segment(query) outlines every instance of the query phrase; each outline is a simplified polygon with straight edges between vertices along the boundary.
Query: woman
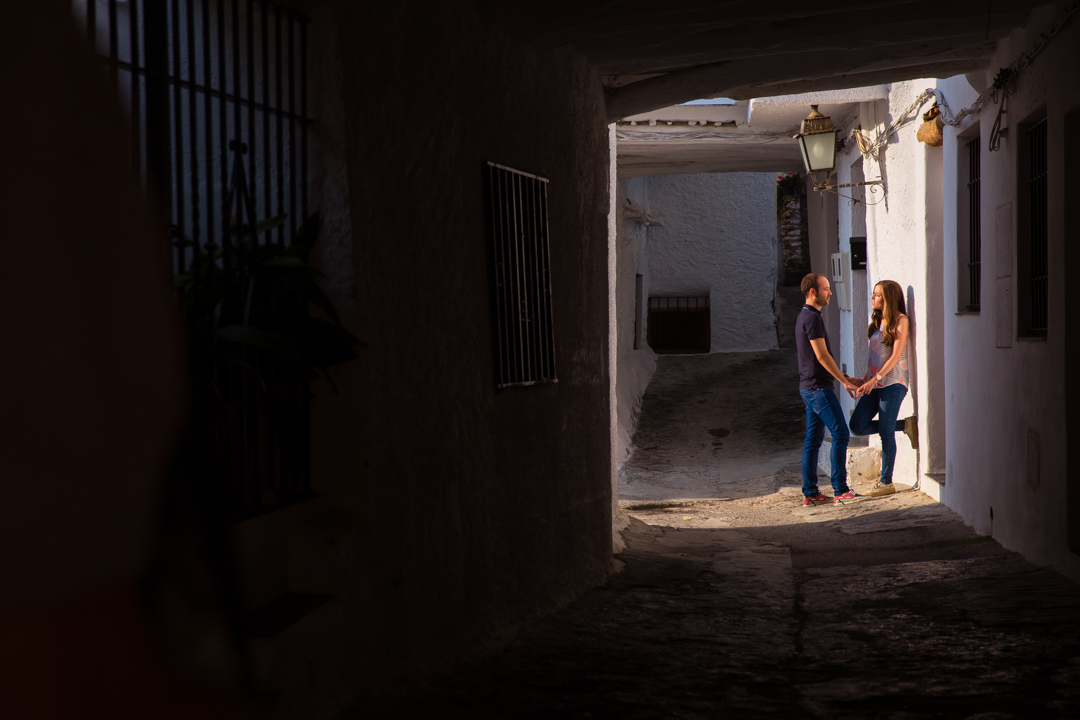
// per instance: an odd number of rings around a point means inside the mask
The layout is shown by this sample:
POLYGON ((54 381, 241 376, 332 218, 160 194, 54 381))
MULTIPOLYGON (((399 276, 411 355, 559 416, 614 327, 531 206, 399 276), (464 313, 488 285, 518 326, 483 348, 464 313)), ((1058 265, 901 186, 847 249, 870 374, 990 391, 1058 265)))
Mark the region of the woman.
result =
POLYGON ((901 286, 893 280, 883 280, 874 287, 871 302, 873 313, 867 332, 869 343, 868 369, 856 393, 858 400, 849 423, 852 435, 880 434, 882 453, 880 479, 867 495, 874 497, 895 493, 892 476, 896 452, 894 433, 898 428, 908 436, 913 448, 918 448, 917 417, 913 415, 905 420, 897 420, 899 409, 908 391, 909 380, 908 361, 909 320, 905 313, 905 303, 901 286))

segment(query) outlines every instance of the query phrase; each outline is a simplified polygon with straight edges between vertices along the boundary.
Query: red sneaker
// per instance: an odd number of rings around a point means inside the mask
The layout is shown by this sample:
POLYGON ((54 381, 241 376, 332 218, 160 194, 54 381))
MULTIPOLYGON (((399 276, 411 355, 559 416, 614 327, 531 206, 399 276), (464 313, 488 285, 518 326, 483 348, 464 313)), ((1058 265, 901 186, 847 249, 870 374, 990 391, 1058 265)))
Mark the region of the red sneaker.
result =
POLYGON ((816 495, 803 498, 802 506, 807 506, 823 504, 830 502, 830 498, 818 492, 816 495))
POLYGON ((853 502, 864 499, 864 496, 859 495, 850 490, 844 494, 833 496, 833 504, 840 504, 853 502))

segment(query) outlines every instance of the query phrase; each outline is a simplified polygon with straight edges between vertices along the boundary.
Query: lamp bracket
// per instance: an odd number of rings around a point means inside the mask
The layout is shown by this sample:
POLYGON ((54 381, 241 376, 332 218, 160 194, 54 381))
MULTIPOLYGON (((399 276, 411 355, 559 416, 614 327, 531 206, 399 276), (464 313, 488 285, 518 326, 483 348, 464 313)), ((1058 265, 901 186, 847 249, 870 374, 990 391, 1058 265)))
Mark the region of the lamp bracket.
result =
POLYGON ((873 180, 864 182, 833 185, 828 185, 826 182, 819 185, 815 182, 815 189, 822 190, 831 190, 854 187, 867 186, 883 186, 883 182, 880 180, 873 180))
MULTIPOLYGON (((884 193, 884 183, 880 180, 874 180, 862 182, 831 185, 826 181, 818 182, 810 173, 806 173, 813 184, 813 189, 822 194, 826 192, 832 192, 853 202, 861 202, 853 198, 842 194, 836 191, 841 189, 859 187, 869 187, 871 196, 876 192, 878 187, 884 193)), ((877 204, 881 198, 879 198, 873 202, 861 201, 868 205, 877 204)))

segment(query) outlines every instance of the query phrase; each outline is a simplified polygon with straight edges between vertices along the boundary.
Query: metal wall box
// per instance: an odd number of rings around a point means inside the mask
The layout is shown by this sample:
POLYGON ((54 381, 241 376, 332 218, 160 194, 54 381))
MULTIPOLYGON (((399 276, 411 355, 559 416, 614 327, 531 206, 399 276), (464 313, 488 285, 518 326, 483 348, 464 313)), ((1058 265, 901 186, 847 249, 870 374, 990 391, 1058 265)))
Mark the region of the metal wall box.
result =
POLYGON ((851 253, 832 253, 831 258, 831 275, 832 289, 837 301, 840 311, 851 311, 851 272, 852 268, 851 253))
POLYGON ((852 270, 865 270, 867 261, 866 248, 867 241, 865 237, 850 237, 851 264, 852 270))

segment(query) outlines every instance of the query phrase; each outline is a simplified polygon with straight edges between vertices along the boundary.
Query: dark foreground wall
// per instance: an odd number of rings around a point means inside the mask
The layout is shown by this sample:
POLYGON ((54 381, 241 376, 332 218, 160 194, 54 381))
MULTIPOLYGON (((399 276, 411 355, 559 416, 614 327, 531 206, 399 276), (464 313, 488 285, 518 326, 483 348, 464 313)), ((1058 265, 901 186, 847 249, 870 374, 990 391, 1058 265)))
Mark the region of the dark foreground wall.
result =
POLYGON ((570 54, 535 53, 464 7, 445 9, 434 3, 310 3, 318 196, 327 224, 321 251, 332 294, 350 329, 367 344, 360 360, 333 373, 339 394, 320 386, 313 410, 313 485, 324 496, 290 532, 290 544, 302 535, 323 549, 294 551, 291 590, 330 588, 337 598, 293 627, 274 653, 285 709, 308 718, 381 687, 395 677, 445 667, 457 658, 505 639, 521 621, 555 608, 604 578, 611 565, 606 236, 608 143, 600 79, 584 61, 570 54), (558 383, 495 393, 482 170, 488 160, 549 178, 553 310, 558 383))

